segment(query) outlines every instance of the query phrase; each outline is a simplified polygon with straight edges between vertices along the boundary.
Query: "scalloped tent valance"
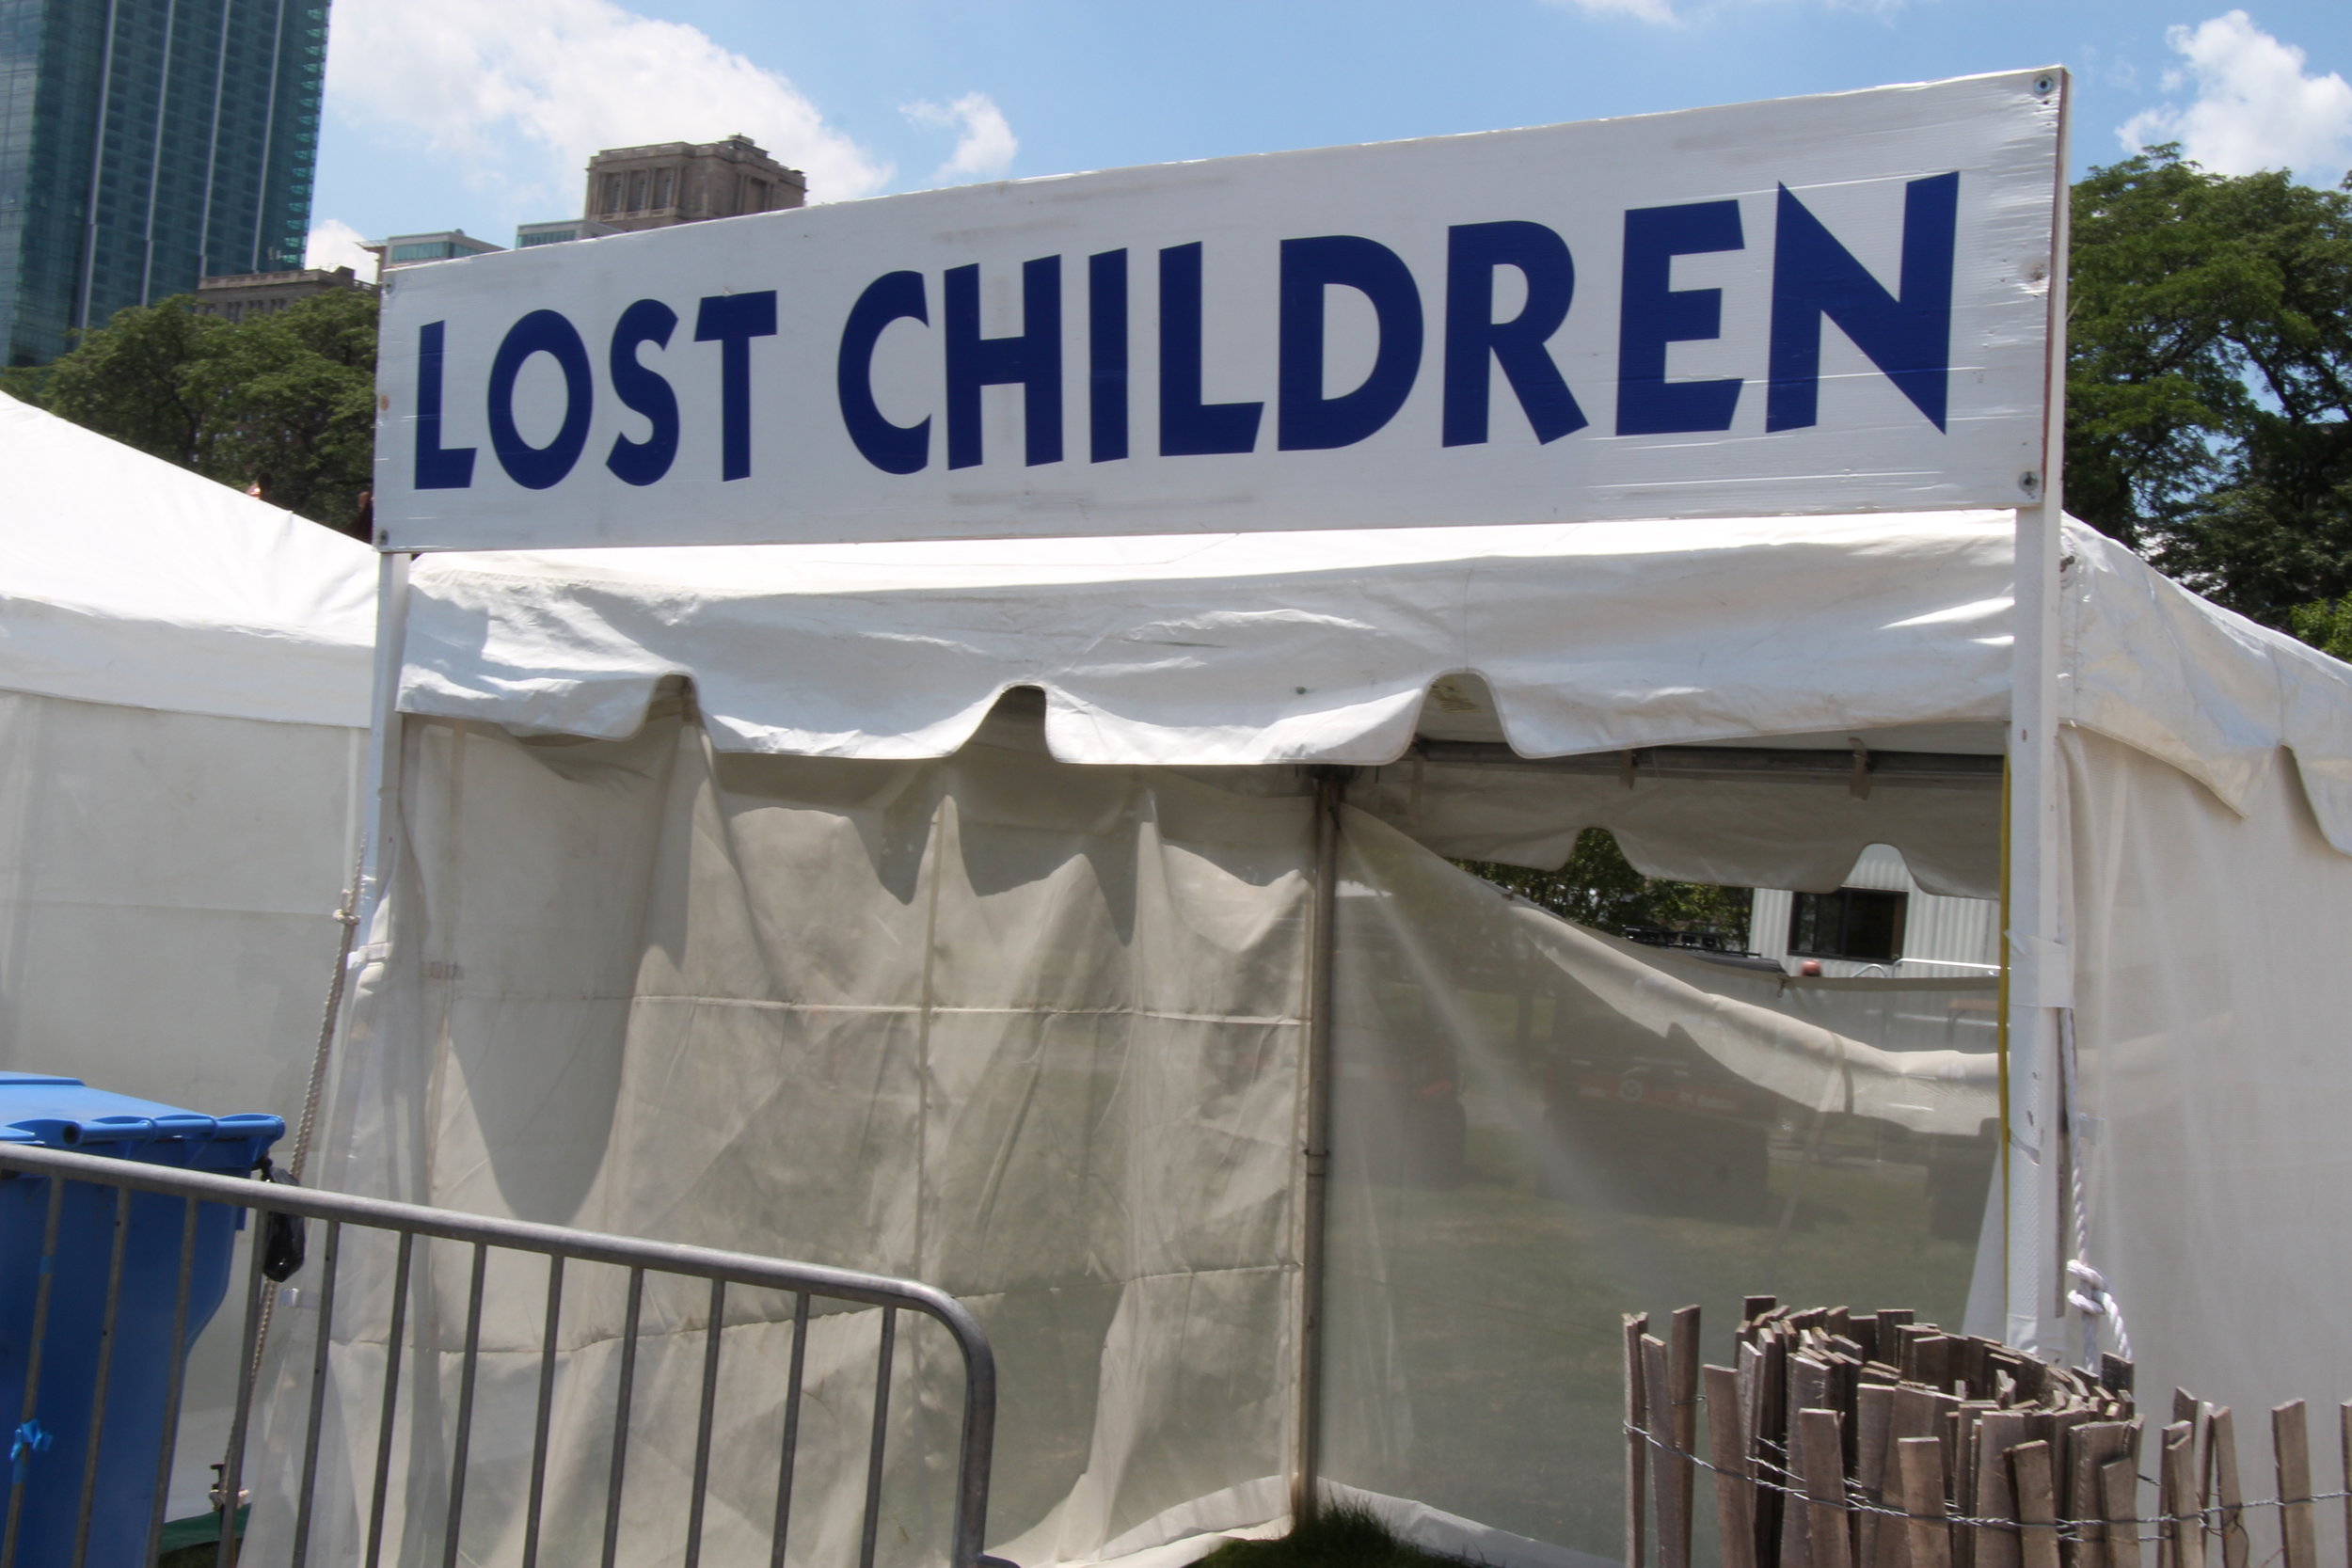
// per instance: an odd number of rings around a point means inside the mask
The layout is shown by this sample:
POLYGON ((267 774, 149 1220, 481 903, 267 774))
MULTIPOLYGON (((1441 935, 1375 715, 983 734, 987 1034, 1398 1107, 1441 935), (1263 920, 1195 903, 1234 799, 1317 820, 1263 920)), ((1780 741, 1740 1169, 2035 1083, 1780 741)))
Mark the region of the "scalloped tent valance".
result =
MULTIPOLYGON (((872 759, 940 757, 968 742, 1008 689, 1043 692, 1042 744, 1065 762, 1200 767, 1399 763, 1421 736, 1495 739, 1528 759, 1678 745, 1742 744, 1998 753, 2009 705, 2012 529, 2009 513, 1977 513, 1085 541, 569 552, 427 557, 416 571, 401 696, 405 711, 592 737, 633 733, 663 680, 688 680, 721 751, 872 759)), ((2295 752, 2307 798, 2333 847, 2352 854, 2352 669, 2195 597, 2087 527, 2067 532, 2062 697, 2069 719, 2172 764, 2242 811, 2282 745, 2295 752)), ((1519 785, 1434 762, 1411 781, 1388 768, 1377 781, 1436 847, 1558 863, 1561 834, 1628 810, 1554 776, 1519 785)), ((1915 843, 1931 885, 1985 894, 1993 874, 1985 809, 1947 821, 1945 847, 1915 843)), ((1653 871, 1727 872, 1742 858, 1687 854, 1632 821, 1615 827, 1653 871)), ((1834 882, 1862 843, 1899 840, 1859 818, 1792 872, 1798 885, 1834 882)))

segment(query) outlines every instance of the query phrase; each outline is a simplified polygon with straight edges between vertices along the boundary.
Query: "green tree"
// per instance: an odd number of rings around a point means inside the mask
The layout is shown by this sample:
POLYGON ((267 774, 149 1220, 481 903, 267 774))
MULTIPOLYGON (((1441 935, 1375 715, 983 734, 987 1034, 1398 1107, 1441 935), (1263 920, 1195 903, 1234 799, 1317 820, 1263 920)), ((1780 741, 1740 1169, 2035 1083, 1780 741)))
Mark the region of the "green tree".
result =
POLYGON ((358 533, 358 498, 371 487, 377 301, 360 291, 335 291, 234 325, 197 312, 188 295, 119 311, 106 326, 83 333, 72 351, 36 374, 13 377, 9 390, 90 429, 240 489, 262 481, 270 500, 330 527, 358 533))
POLYGON ((220 318, 198 314, 189 296, 175 296, 151 307, 124 309, 108 326, 80 333, 75 348, 43 370, 32 385, 35 402, 68 420, 182 467, 198 467, 206 413, 186 384, 188 369, 206 354, 211 338, 230 328, 220 318))
POLYGON ((2068 509, 2196 589, 2258 620, 2285 629, 2298 606, 2352 593, 2352 196, 2297 184, 2282 171, 2231 178, 2210 173, 2166 146, 2093 172, 2074 187, 2066 488, 2068 509))
POLYGON ((2289 629, 2302 641, 2338 658, 2352 661, 2352 594, 2333 601, 2323 600, 2297 607, 2293 612, 2289 629))
POLYGON ((1613 834, 1602 828, 1584 829, 1568 862, 1557 870, 1542 871, 1494 863, 1458 862, 1464 868, 1577 924, 1613 933, 1646 927, 1714 938, 1714 944, 1739 950, 1747 944, 1752 890, 1644 878, 1625 858, 1613 834))
POLYGON ((206 338, 206 352, 191 362, 184 378, 192 398, 207 411, 198 467, 213 477, 242 483, 266 475, 270 500, 329 526, 354 532, 360 496, 372 488, 377 305, 374 297, 357 290, 340 290, 299 300, 281 312, 262 316, 206 338))

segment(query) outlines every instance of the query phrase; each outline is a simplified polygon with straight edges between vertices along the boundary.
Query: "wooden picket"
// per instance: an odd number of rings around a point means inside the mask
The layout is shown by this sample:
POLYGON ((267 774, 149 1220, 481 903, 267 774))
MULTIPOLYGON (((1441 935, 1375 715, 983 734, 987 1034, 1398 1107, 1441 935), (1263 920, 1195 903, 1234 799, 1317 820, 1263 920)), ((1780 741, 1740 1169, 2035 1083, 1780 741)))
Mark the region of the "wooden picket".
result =
MULTIPOLYGON (((1627 1568, 1692 1568, 1696 1478, 1705 1470, 1724 1568, 2145 1568, 2147 1547, 2156 1547, 2155 1568, 2248 1568, 2253 1557, 2249 1514, 2273 1515, 2280 1568, 2319 1568, 2306 1407, 2294 1401, 2270 1412, 2277 1497, 2250 1504, 2243 1496, 2232 1412, 2174 1389, 2168 1420, 2151 1430, 2135 1399, 2132 1363, 2107 1354, 2096 1374, 2042 1362, 1992 1340, 1947 1333, 1903 1310, 1790 1309, 1768 1297, 1747 1297, 1732 1367, 1701 1366, 1699 1308, 1675 1311, 1665 1340, 1651 1335, 1646 1314, 1625 1318, 1627 1568), (2153 1514, 2141 1513, 2142 1470, 2153 1470, 2153 1514)), ((2352 1568, 2352 1400, 2338 1409, 2348 1568, 2352 1568)))

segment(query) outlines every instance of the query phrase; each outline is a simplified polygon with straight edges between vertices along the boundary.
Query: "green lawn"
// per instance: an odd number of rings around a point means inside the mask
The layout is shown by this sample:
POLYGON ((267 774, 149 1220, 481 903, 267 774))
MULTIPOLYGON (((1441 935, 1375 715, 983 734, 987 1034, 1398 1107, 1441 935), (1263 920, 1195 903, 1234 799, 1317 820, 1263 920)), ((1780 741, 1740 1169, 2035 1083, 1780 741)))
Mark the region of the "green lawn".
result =
POLYGON ((1703 1305, 1706 1359, 1727 1364, 1740 1295, 1770 1292, 1804 1305, 1911 1306, 1923 1320, 1957 1323, 1965 1301, 1974 1246, 1929 1234, 1924 1169, 1827 1141, 1811 1163, 1794 1143, 1774 1146, 1767 1175, 1770 1218, 1761 1224, 1627 1211, 1609 1203, 1542 1196, 1514 1140, 1472 1126, 1469 1180, 1454 1191, 1376 1186, 1343 1192, 1333 1205, 1325 1445, 1331 1481, 1424 1502, 1506 1530, 1611 1558, 1622 1557, 1621 1312, 1703 1305), (1777 1221, 1798 1196, 1785 1232, 1777 1221))

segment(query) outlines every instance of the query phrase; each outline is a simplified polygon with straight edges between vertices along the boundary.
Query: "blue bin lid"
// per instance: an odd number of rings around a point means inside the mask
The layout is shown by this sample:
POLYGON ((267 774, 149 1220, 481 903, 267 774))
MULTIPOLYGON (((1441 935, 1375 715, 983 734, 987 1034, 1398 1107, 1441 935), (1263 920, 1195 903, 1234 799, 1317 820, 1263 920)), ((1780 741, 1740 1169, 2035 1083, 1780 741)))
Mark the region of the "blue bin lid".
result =
POLYGON ((24 1143, 165 1163, 247 1167, 286 1131, 282 1117, 266 1114, 243 1114, 218 1117, 89 1087, 75 1078, 0 1071, 0 1143, 24 1143), (152 1148, 168 1142, 176 1148, 152 1148))

